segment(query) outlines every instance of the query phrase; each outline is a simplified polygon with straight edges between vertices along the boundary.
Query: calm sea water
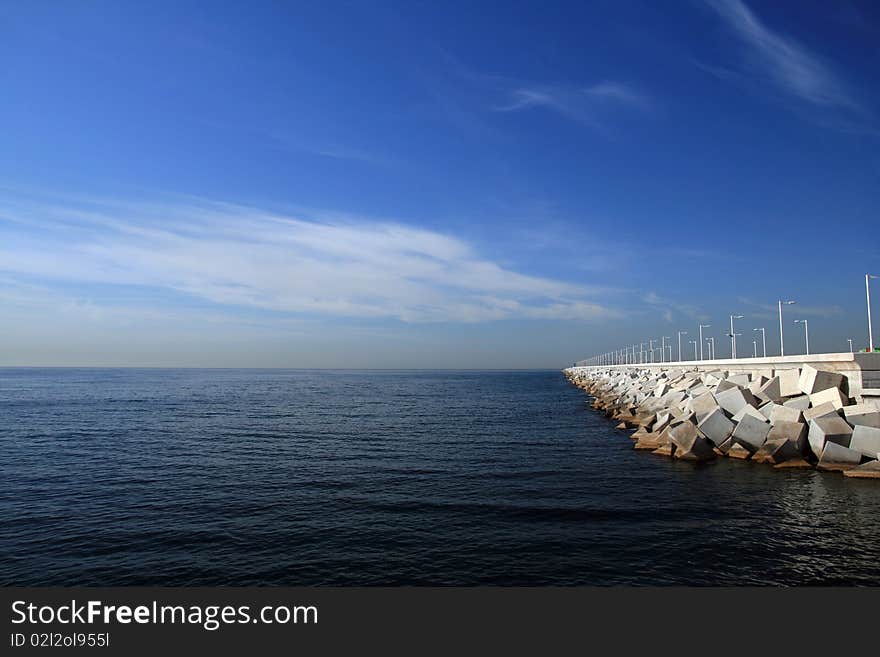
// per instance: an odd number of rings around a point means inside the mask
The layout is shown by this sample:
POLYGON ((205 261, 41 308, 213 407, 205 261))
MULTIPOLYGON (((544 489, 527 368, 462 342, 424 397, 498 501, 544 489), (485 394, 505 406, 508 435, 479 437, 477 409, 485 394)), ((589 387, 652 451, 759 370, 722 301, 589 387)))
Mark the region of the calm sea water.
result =
POLYGON ((729 460, 698 466, 634 451, 626 435, 586 405, 584 394, 567 383, 559 372, 509 372, 60 369, 0 369, 0 583, 7 585, 412 585, 735 584, 880 584, 880 484, 844 479, 841 475, 774 471, 768 466, 729 460))

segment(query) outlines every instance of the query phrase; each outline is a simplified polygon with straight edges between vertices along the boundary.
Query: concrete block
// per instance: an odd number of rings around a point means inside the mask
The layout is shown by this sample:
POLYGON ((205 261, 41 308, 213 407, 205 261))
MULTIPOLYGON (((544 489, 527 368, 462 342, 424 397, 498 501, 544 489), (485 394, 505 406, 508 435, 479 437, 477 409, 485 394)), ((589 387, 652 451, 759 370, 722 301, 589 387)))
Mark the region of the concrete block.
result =
POLYGON ((831 388, 843 388, 844 377, 841 373, 819 370, 807 364, 802 367, 798 385, 799 391, 809 395, 831 388))
POLYGON ((854 478, 861 478, 880 479, 880 461, 873 460, 843 472, 844 476, 854 478))
POLYGON ((689 389, 688 392, 692 397, 697 397, 707 393, 711 392, 708 386, 701 383, 689 389))
POLYGON ((799 395, 784 400, 782 405, 788 408, 795 408, 799 410, 804 411, 809 408, 810 405, 809 396, 805 395, 799 395))
POLYGON ((698 427, 701 432, 716 446, 722 445, 729 437, 735 426, 733 422, 727 417, 721 408, 717 407, 699 422, 698 427))
POLYGON ((727 380, 721 380, 715 388, 715 393, 717 394, 726 390, 737 388, 737 384, 727 380))
POLYGON ((825 402, 825 403, 809 408, 803 412, 804 420, 808 422, 820 417, 831 416, 835 416, 839 417, 839 414, 832 402, 825 402))
POLYGON ((869 427, 862 425, 857 425, 853 430, 849 447, 854 450, 858 451, 865 456, 874 459, 878 458, 878 452, 880 452, 880 428, 869 427))
POLYGON ((817 466, 819 469, 836 471, 850 469, 860 465, 862 453, 829 441, 825 445, 817 466))
POLYGON ((801 454, 796 445, 787 439, 772 439, 768 439, 756 452, 751 459, 757 462, 776 464, 781 463, 791 459, 800 457, 801 454))
POLYGON ((753 452, 757 450, 765 441, 771 427, 768 423, 758 419, 750 415, 746 415, 736 426, 732 435, 734 442, 753 452))
POLYGON ((780 386, 779 377, 774 377, 770 379, 760 387, 756 395, 759 398, 768 401, 780 402, 782 398, 780 391, 780 386))
POLYGON ((760 406, 758 410, 769 422, 771 415, 774 406, 778 405, 771 401, 767 401, 760 406))
POLYGON ((864 403, 850 406, 843 408, 844 415, 847 421, 851 424, 871 427, 880 429, 880 410, 870 404, 864 403))
POLYGON ((742 445, 731 440, 731 444, 726 454, 729 458, 744 459, 750 459, 753 451, 742 446, 742 445))
POLYGON ((665 383, 660 383, 654 390, 653 395, 659 398, 666 394, 671 388, 665 383))
POLYGON ((684 452, 690 451, 697 440, 698 437, 701 437, 700 432, 694 424, 690 422, 684 422, 669 429, 669 435, 670 439, 676 446, 676 447, 684 452))
POLYGON ((827 415, 809 421, 808 439, 810 448, 817 457, 821 457, 826 443, 831 442, 844 447, 849 447, 853 430, 843 419, 836 415, 827 415))
POLYGON ((798 409, 776 404, 772 409, 770 417, 770 423, 775 426, 778 423, 782 422, 797 423, 803 421, 803 412, 798 409))
POLYGON ((747 387, 751 382, 750 375, 746 373, 738 373, 729 376, 726 380, 729 382, 741 387, 747 387))
POLYGON ((778 421, 771 429, 767 437, 768 441, 772 440, 785 439, 791 441, 796 447, 799 453, 804 453, 807 446, 807 425, 800 422, 796 422, 778 421))
POLYGON ((761 396, 760 392, 763 387, 767 381, 764 377, 753 377, 752 380, 746 387, 754 396, 762 401, 771 401, 761 396))
POLYGON ((692 399, 691 407, 696 417, 698 422, 700 421, 715 409, 719 407, 717 402, 713 394, 708 392, 692 399))
POLYGON ((714 393, 716 401, 719 406, 733 415, 737 413, 746 405, 750 405, 756 408, 757 402, 754 397, 749 391, 737 387, 714 393))
POLYGON ((776 370, 776 375, 779 380, 780 393, 781 397, 791 397, 803 394, 799 386, 800 369, 795 368, 789 369, 776 370))
POLYGON ((760 410, 756 409, 752 406, 747 404, 737 413, 731 418, 734 423, 740 423, 745 415, 750 415, 756 419, 766 422, 768 419, 760 410))
POLYGON ((840 409, 849 404, 848 398, 837 388, 829 388, 809 395, 811 406, 819 406, 827 402, 831 402, 836 409, 840 409))

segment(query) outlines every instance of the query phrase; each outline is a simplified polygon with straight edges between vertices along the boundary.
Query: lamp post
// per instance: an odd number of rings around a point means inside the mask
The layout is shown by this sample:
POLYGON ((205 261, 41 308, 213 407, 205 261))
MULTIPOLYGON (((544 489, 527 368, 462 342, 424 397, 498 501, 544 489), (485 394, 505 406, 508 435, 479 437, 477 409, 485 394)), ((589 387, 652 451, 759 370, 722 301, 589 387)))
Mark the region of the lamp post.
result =
POLYGON ((714 361, 715 357, 715 347, 714 336, 706 338, 706 340, 709 344, 709 359, 714 361))
POLYGON ((695 340, 691 340, 688 342, 694 345, 694 360, 697 360, 697 341, 695 340))
POLYGON ((786 301, 778 300, 779 316, 780 340, 780 356, 784 356, 784 345, 783 324, 782 305, 791 305, 797 303, 793 300, 786 301))
POLYGON ((853 340, 850 338, 847 339, 847 340, 849 344, 850 353, 853 353, 853 340))
POLYGON ((762 337, 762 356, 766 359, 766 333, 764 327, 760 328, 754 328, 753 331, 761 331, 762 337))
POLYGON ((865 277, 866 295, 868 325, 869 343, 869 352, 874 353, 874 348, 872 327, 871 314, 870 289, 869 282, 870 278, 880 278, 880 276, 868 274, 866 273, 865 277))
POLYGON ((757 339, 753 340, 753 358, 757 358, 757 339))
MULTIPOLYGON (((662 336, 661 358, 661 362, 666 361, 666 350, 667 344, 666 346, 665 340, 667 339, 671 340, 671 336, 662 336)), ((671 361, 671 355, 670 358, 671 361)))
POLYGON ((680 363, 682 361, 681 344, 681 337, 683 334, 686 335, 688 331, 678 331, 678 359, 680 363))
POLYGON ((654 344, 655 340, 651 339, 653 340, 649 340, 650 358, 650 363, 654 363, 654 344))
POLYGON ((731 349, 731 358, 736 359, 736 336, 734 330, 734 319, 744 318, 742 315, 730 315, 730 327, 731 349))
POLYGON ((705 325, 699 324, 699 333, 700 355, 700 360, 703 360, 703 341, 702 328, 708 328, 712 325, 705 325))
POLYGON ((809 344, 808 319, 803 319, 801 320, 794 320, 795 323, 803 323, 805 330, 805 335, 806 355, 810 355, 809 344))

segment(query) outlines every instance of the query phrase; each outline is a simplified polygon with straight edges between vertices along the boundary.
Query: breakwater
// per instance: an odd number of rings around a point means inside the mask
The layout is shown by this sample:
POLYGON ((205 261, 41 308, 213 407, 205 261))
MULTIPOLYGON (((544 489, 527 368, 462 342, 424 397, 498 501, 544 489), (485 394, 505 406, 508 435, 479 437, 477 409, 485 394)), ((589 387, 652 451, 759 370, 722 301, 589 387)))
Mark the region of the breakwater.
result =
POLYGON ((618 428, 631 431, 634 448, 673 458, 701 462, 723 457, 745 459, 779 468, 807 468, 843 472, 847 477, 880 479, 880 354, 846 354, 808 356, 607 366, 572 367, 563 371, 569 380, 592 396, 591 406, 619 423, 618 428))

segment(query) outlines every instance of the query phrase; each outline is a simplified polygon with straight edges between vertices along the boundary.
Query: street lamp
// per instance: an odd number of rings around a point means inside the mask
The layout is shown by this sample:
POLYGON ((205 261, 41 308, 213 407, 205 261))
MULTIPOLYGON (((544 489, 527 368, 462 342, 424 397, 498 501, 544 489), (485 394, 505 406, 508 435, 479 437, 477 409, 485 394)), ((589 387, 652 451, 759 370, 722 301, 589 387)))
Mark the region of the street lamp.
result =
POLYGON ((709 344, 709 360, 715 360, 715 347, 714 336, 706 338, 706 340, 709 344))
POLYGON ((760 328, 754 328, 753 331, 761 331, 762 337, 762 354, 765 359, 766 357, 766 333, 764 327, 760 328))
POLYGON ((803 319, 801 320, 794 320, 794 323, 803 323, 805 330, 805 336, 806 354, 808 355, 810 354, 809 347, 809 339, 808 324, 808 320, 803 319))
POLYGON ((699 324, 699 333, 700 355, 700 360, 703 360, 703 341, 702 328, 708 328, 712 325, 705 325, 699 324))
POLYGON ((655 341, 655 340, 651 339, 653 340, 649 340, 650 356, 650 363, 654 363, 654 351, 655 349, 653 345, 655 341))
POLYGON ((678 359, 680 363, 682 361, 681 346, 681 337, 683 334, 686 335, 688 331, 678 331, 678 359))
POLYGON ((753 358, 757 358, 757 339, 753 340, 753 358))
POLYGON ((694 345, 694 359, 696 362, 697 358, 697 341, 695 340, 691 340, 688 342, 694 345))
POLYGON ((869 280, 872 278, 880 278, 880 276, 868 274, 866 272, 865 278, 867 310, 869 342, 869 352, 874 353, 874 348, 871 317, 871 310, 870 293, 869 280))
MULTIPOLYGON (((662 336, 661 341, 662 339, 661 354, 661 362, 665 361, 666 359, 666 349, 667 345, 665 343, 666 338, 671 340, 671 336, 662 336)), ((671 361, 671 356, 670 359, 671 361)))
POLYGON ((734 319, 744 318, 742 315, 730 315, 730 327, 731 347, 731 358, 736 359, 736 341, 734 331, 734 319))
POLYGON ((851 353, 853 353, 853 339, 849 338, 847 340, 849 344, 850 352, 851 353))
POLYGON ((782 308, 783 304, 787 305, 791 305, 797 303, 793 300, 786 301, 778 300, 779 314, 780 341, 780 356, 784 356, 784 342, 783 327, 782 308))

